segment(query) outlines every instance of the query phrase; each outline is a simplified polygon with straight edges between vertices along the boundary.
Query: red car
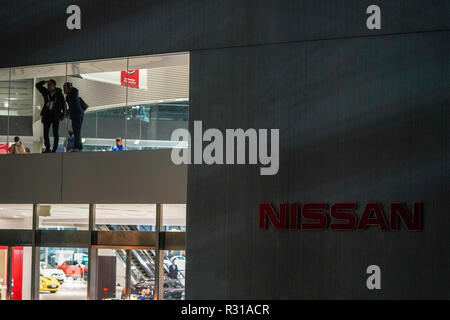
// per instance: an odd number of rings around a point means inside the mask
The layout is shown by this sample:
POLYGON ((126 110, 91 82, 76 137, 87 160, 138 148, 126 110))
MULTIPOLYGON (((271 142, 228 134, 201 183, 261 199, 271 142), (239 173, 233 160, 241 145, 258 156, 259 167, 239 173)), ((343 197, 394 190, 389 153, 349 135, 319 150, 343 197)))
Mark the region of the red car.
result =
POLYGON ((59 266, 58 265, 58 269, 63 270, 63 271, 67 277, 79 278, 83 278, 86 279, 87 277, 88 267, 82 264, 81 264, 77 261, 65 261, 64 263, 59 266))

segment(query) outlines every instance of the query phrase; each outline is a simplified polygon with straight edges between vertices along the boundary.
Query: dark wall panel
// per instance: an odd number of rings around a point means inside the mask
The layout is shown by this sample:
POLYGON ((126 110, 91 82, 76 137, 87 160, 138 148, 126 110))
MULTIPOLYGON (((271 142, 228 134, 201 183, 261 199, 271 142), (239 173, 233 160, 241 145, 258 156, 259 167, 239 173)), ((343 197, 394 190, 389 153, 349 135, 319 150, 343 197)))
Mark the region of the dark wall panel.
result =
POLYGON ((55 204, 59 203, 72 204, 103 203, 114 204, 164 203, 169 204, 186 203, 187 190, 187 166, 175 166, 171 161, 170 150, 148 150, 146 151, 101 152, 66 153, 19 155, 6 155, 0 156, 0 168, 2 168, 2 178, 0 184, 0 203, 28 203, 55 204))
POLYGON ((8 136, 8 116, 0 116, 0 135, 8 136))
POLYGON ((62 0, 28 1, 3 0, 0 10, 0 42, 7 45, 8 50, 0 50, 0 67, 48 63, 138 55, 199 49, 250 45, 316 39, 450 29, 450 17, 449 2, 445 0, 424 1, 420 0, 377 0, 376 4, 382 8, 382 30, 371 31, 366 28, 366 8, 374 3, 370 0, 348 0, 344 3, 333 0, 256 0, 135 0, 131 1, 115 0, 62 0), (66 27, 66 8, 72 4, 80 5, 82 12, 82 30, 69 32, 66 27))
POLYGON ((0 167, 2 171, 2 176, 0 184, 0 203, 59 203, 61 199, 62 160, 62 154, 36 154, 32 155, 6 155, 0 156, 0 167))
POLYGON ((450 298, 449 191, 450 166, 449 147, 449 32, 322 41, 255 47, 197 51, 191 53, 190 122, 202 119, 204 128, 280 128, 280 170, 277 176, 260 176, 258 166, 193 165, 189 167, 188 183, 187 242, 188 263, 186 293, 188 299, 343 298, 450 298), (392 202, 402 201, 410 204, 415 201, 424 202, 424 230, 420 232, 381 232, 373 228, 363 232, 319 232, 258 230, 258 207, 261 202, 314 202, 328 202, 355 201, 361 206, 370 201, 381 202, 385 209, 392 202), (382 274, 382 291, 369 291, 366 287, 366 267, 372 264, 380 265, 382 274))
POLYGON ((9 119, 9 135, 12 136, 33 136, 33 117, 31 116, 10 116, 9 119))
POLYGON ((187 166, 175 166, 170 159, 171 150, 153 150, 149 151, 101 152, 64 154, 64 165, 62 185, 62 203, 69 203, 186 203, 187 189, 187 166))
POLYGON ((7 114, 0 116, 0 135, 8 136, 8 127, 9 129, 9 135, 13 137, 16 135, 21 136, 32 136, 32 132, 33 120, 32 116, 13 116, 9 117, 9 122, 7 114))

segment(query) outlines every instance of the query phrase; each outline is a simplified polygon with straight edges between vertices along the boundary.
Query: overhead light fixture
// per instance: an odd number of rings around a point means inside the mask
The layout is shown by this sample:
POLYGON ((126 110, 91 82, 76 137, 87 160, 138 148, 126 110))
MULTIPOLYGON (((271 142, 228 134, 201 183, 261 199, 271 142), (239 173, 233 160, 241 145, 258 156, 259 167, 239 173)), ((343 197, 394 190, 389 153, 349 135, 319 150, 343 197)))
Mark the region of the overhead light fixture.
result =
POLYGON ((82 143, 85 143, 86 142, 86 138, 82 138, 82 143))
POLYGON ((136 145, 140 143, 140 140, 137 140, 133 143, 136 145))
POLYGON ((4 105, 5 108, 9 107, 9 106, 8 102, 5 102, 4 105))

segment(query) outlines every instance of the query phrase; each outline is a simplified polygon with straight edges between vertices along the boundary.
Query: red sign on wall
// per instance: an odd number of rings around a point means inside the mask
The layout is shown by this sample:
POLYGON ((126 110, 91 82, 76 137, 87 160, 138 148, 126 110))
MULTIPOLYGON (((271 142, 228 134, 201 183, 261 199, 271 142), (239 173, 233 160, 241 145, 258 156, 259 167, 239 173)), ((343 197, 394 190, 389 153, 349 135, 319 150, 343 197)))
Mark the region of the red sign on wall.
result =
POLYGON ((126 86, 134 88, 139 88, 139 70, 130 70, 126 71, 121 71, 121 84, 122 86, 126 86))
POLYGON ((8 152, 8 144, 0 144, 0 154, 7 154, 8 152))

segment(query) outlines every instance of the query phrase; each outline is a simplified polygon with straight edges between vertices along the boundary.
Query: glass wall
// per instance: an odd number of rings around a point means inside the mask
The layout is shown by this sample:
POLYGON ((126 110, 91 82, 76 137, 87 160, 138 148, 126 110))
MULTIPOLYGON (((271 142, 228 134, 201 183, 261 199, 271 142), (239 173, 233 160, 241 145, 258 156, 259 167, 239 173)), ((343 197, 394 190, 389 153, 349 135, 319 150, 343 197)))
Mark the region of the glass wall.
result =
POLYGON ((88 230, 89 214, 89 205, 81 204, 70 205, 68 204, 42 204, 38 206, 39 224, 39 228, 43 230, 88 230))
POLYGON ((165 270, 164 287, 163 292, 164 296, 164 300, 184 300, 185 294, 185 280, 186 276, 185 272, 186 268, 186 255, 184 250, 171 250, 169 251, 165 251, 165 257, 164 262, 165 270))
POLYGON ((96 229, 102 231, 154 231, 156 223, 156 204, 98 204, 96 207, 96 229))
POLYGON ((171 141, 171 132, 178 128, 188 128, 189 84, 189 53, 128 58, 75 62, 47 65, 0 69, 0 153, 25 153, 85 151, 137 150, 169 148, 180 145, 177 141, 171 141), (70 84, 65 92, 64 87, 65 82, 70 84), (75 134, 80 131, 80 140, 75 134), (77 93, 81 100, 76 99, 77 93))
POLYGON ((186 204, 164 204, 163 223, 163 231, 170 232, 186 232, 186 204))
POLYGON ((40 300, 85 300, 87 296, 88 258, 88 248, 60 248, 46 247, 40 249, 40 286, 39 290, 40 294, 40 300))
POLYGON ((27 230, 32 229, 32 222, 33 206, 29 204, 4 204, 0 206, 0 229, 19 230, 27 230))
POLYGON ((160 259, 163 269, 159 274, 163 284, 161 299, 184 299, 186 257, 180 234, 173 233, 185 231, 186 213, 186 206, 182 204, 161 204, 162 221, 158 220, 163 231, 172 231, 164 237, 171 247, 179 250, 164 250, 165 240, 158 254, 158 239, 163 239, 156 226, 157 204, 104 204, 92 205, 92 210, 88 204, 37 204, 35 213, 31 204, 21 205, 0 205, 0 271, 0 299, 7 299, 8 267, 12 270, 10 280, 12 285, 11 300, 32 299, 32 267, 35 262, 38 267, 34 274, 39 281, 39 288, 35 293, 43 300, 86 300, 89 294, 100 299, 127 299, 126 284, 129 284, 129 298, 135 300, 155 300, 155 288, 158 264, 156 259, 160 259), (93 272, 97 271, 96 276, 89 278, 89 254, 93 262, 93 272), (33 231, 46 230, 34 235, 37 242, 34 247, 28 247, 32 243, 33 231), (36 230, 32 228, 33 212, 39 220, 36 230), (105 233, 89 233, 89 222, 95 230, 105 233), (8 250, 12 251, 12 265, 8 263, 8 250), (16 228, 14 240, 9 232, 1 233, 16 228), (96 281, 89 288, 88 281, 96 281), (128 266, 130 271, 126 282, 128 266), (116 231, 127 231, 122 234, 116 231), (36 260, 32 261, 34 255, 36 260))

